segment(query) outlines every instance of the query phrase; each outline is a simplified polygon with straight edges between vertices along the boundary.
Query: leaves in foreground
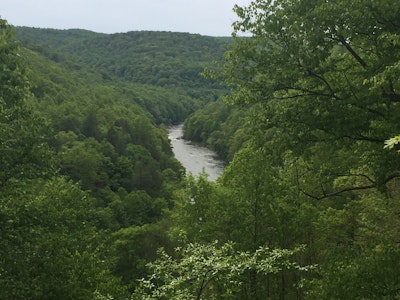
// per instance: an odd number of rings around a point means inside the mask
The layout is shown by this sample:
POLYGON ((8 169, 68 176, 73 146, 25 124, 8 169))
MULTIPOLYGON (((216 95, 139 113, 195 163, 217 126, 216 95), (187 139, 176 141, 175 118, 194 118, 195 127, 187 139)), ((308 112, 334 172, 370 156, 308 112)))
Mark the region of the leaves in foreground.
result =
POLYGON ((292 261, 293 254, 303 250, 303 246, 293 250, 281 249, 270 249, 266 247, 261 247, 253 253, 235 250, 234 243, 229 242, 219 246, 218 240, 208 244, 191 243, 183 248, 179 247, 175 249, 176 258, 169 255, 162 249, 159 250, 159 258, 149 266, 153 273, 148 279, 141 279, 140 284, 133 296, 134 299, 216 299, 233 297, 241 292, 242 286, 247 279, 249 274, 255 273, 260 275, 275 274, 285 270, 307 271, 313 268, 309 266, 303 267, 292 261))

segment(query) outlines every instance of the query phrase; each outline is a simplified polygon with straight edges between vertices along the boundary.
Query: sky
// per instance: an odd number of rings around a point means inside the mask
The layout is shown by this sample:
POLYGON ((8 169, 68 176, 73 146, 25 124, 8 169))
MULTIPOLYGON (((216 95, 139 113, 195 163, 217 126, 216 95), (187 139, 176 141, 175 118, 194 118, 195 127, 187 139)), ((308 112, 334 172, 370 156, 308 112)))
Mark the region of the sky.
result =
POLYGON ((232 32, 232 23, 238 19, 232 10, 234 5, 245 6, 250 4, 251 0, 0 0, 0 18, 6 19, 9 24, 16 26, 24 26, 44 28, 64 29, 79 28, 104 33, 113 33, 144 30, 161 31, 186 32, 212 36, 230 36, 232 32))

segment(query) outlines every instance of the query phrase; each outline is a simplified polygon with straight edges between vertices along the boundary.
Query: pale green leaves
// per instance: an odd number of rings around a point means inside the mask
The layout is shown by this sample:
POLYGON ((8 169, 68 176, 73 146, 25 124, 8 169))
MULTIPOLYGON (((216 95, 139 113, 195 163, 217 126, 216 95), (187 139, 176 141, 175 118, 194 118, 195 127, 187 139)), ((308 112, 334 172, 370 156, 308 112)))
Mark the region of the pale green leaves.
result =
MULTIPOLYGON (((385 141, 385 144, 384 148, 388 149, 392 149, 397 145, 400 143, 400 135, 398 135, 396 136, 391 138, 385 141)), ((400 150, 396 150, 399 152, 400 154, 400 150)))
POLYGON ((233 242, 228 242, 220 246, 217 240, 208 244, 192 243, 183 248, 177 248, 175 252, 176 258, 169 255, 163 250, 159 250, 159 259, 148 265, 154 272, 148 279, 142 279, 138 288, 132 298, 135 299, 217 299, 230 297, 240 292, 242 285, 246 282, 248 274, 253 273, 262 275, 275 274, 283 270, 293 269, 303 271, 311 270, 311 267, 302 267, 292 261, 293 254, 303 250, 303 246, 293 250, 279 249, 272 250, 267 247, 261 247, 253 253, 235 250, 233 242))

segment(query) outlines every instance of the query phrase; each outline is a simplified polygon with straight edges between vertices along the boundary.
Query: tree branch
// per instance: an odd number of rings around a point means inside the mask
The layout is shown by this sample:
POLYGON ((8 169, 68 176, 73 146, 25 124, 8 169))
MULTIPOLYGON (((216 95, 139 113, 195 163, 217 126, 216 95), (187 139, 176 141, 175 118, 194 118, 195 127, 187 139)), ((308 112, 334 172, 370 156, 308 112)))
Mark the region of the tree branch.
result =
POLYGON ((212 272, 212 269, 208 269, 204 275, 202 279, 201 285, 197 291, 197 295, 196 300, 200 300, 203 292, 206 287, 208 284, 215 276, 211 276, 211 277, 207 279, 208 274, 212 272))
POLYGON ((336 29, 333 28, 332 31, 337 38, 331 37, 334 39, 340 42, 350 53, 360 64, 363 68, 367 68, 367 64, 366 63, 357 53, 350 45, 346 40, 344 36, 338 33, 336 29))
POLYGON ((355 136, 357 135, 352 136, 348 135, 344 135, 341 137, 356 141, 366 141, 375 143, 384 144, 385 139, 380 139, 372 137, 367 137, 360 134, 361 135, 355 136))
POLYGON ((386 177, 385 181, 384 179, 384 184, 386 184, 390 181, 396 178, 400 178, 400 173, 394 173, 386 177))
POLYGON ((303 88, 297 87, 282 87, 282 89, 287 90, 291 90, 296 91, 303 92, 303 94, 299 94, 285 97, 278 98, 281 99, 288 99, 300 97, 305 96, 321 96, 331 98, 338 98, 333 94, 326 94, 322 92, 315 91, 303 88))
POLYGON ((330 92, 331 96, 337 99, 338 97, 336 96, 334 91, 328 81, 322 76, 317 74, 313 71, 309 69, 307 69, 308 75, 315 77, 323 82, 330 92))
POLYGON ((383 97, 388 99, 394 102, 400 102, 400 95, 395 92, 395 89, 394 89, 392 80, 389 80, 390 88, 390 92, 387 92, 383 90, 383 94, 382 92, 383 97))
MULTIPOLYGON (((338 196, 346 192, 348 192, 360 190, 364 190, 373 188, 377 188, 377 184, 372 181, 372 179, 367 176, 363 175, 358 175, 365 177, 368 181, 372 182, 372 183, 368 185, 352 187, 344 188, 340 190, 334 192, 328 193, 324 193, 323 195, 319 196, 313 195, 300 188, 299 187, 300 192, 307 196, 316 200, 320 200, 331 197, 338 196)), ((396 178, 400 178, 400 173, 395 173, 386 177, 384 181, 384 184, 386 184, 392 180, 396 178)))
POLYGON ((376 187, 376 184, 371 184, 369 185, 353 187, 350 187, 339 190, 331 193, 327 193, 320 196, 316 196, 309 193, 301 189, 300 190, 303 194, 307 196, 316 200, 321 200, 323 199, 341 195, 342 194, 346 192, 354 191, 359 190, 363 190, 370 189, 376 187))
POLYGON ((363 68, 367 68, 367 64, 365 62, 355 51, 347 42, 343 36, 339 34, 340 35, 337 35, 339 40, 351 54, 361 65, 363 68))

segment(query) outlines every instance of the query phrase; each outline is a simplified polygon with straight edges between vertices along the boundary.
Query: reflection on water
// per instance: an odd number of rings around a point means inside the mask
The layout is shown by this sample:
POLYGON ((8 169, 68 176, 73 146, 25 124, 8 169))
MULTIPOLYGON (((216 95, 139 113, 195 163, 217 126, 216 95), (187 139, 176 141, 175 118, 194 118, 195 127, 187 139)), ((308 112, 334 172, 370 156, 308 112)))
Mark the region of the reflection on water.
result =
POLYGON ((182 138, 183 134, 183 124, 169 128, 169 137, 171 141, 172 146, 175 157, 179 160, 186 169, 187 173, 191 173, 194 175, 198 175, 204 169, 209 175, 209 180, 214 181, 222 174, 224 166, 223 162, 217 159, 215 153, 207 148, 194 144, 182 138))

